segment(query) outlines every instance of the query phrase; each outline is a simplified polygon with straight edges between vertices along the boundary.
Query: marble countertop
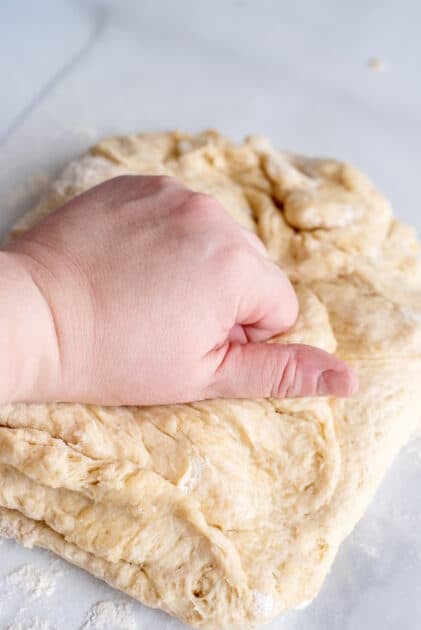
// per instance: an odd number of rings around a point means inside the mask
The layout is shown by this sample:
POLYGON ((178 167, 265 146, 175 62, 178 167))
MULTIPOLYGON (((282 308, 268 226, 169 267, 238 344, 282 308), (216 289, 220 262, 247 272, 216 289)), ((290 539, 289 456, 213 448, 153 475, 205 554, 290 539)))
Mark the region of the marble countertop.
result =
MULTIPOLYGON (((47 179, 53 176, 66 162, 104 135, 134 131, 179 128, 194 131, 214 126, 236 140, 251 132, 268 134, 277 146, 317 155, 329 155, 349 160, 365 171, 390 198, 399 217, 416 225, 421 233, 421 40, 419 36, 421 5, 417 0, 388 1, 284 0, 152 0, 109 2, 98 0, 4 0, 0 4, 0 72, 2 88, 0 103, 0 236, 34 200, 47 179), (373 57, 379 60, 377 70, 368 63, 373 57)), ((319 598, 306 609, 288 614, 271 625, 270 630, 420 630, 421 621, 421 445, 415 442, 404 451, 387 475, 369 511, 343 546, 319 598)), ((61 562, 55 568, 54 589, 31 597, 11 588, 6 576, 27 563, 51 573, 51 555, 45 552, 24 550, 12 542, 0 543, 0 629, 11 627, 27 630, 76 630, 82 627, 93 603, 106 600, 129 603, 129 622, 96 626, 117 630, 175 630, 184 626, 164 615, 142 607, 80 571, 61 562)))

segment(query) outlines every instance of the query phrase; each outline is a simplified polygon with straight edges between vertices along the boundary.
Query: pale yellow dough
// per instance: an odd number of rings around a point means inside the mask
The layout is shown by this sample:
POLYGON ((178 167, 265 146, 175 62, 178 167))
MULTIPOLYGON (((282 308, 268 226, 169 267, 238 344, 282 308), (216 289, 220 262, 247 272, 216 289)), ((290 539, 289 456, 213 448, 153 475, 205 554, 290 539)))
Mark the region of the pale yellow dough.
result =
POLYGON ((362 174, 350 166, 331 160, 310 159, 276 151, 264 138, 250 137, 241 145, 234 145, 212 130, 193 137, 185 133, 143 134, 106 140, 66 168, 33 212, 19 222, 11 233, 14 238, 66 200, 101 181, 123 173, 165 173, 179 177, 192 188, 214 195, 238 221, 261 237, 273 259, 286 269, 296 286, 302 311, 294 330, 271 341, 311 343, 342 356, 358 370, 361 391, 352 399, 252 400, 214 400, 191 404, 154 407, 108 408, 80 405, 9 405, 0 409, 0 534, 49 549, 150 606, 158 607, 194 626, 216 630, 245 630, 265 623, 286 609, 297 607, 317 596, 340 544, 361 517, 385 471, 418 424, 421 411, 421 268, 417 258, 418 245, 412 230, 393 219, 388 203, 362 174))

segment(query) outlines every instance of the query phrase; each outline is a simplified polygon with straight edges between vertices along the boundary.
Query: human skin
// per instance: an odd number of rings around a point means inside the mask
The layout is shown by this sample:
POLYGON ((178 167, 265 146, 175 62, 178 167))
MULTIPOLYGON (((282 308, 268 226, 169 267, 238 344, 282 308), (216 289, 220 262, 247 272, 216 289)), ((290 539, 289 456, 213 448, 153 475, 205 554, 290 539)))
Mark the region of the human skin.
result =
POLYGON ((123 176, 108 181, 71 200, 0 252, 0 403, 23 401, 33 402, 74 401, 109 405, 124 404, 158 404, 184 402, 216 397, 275 397, 321 395, 348 396, 357 389, 356 375, 343 361, 319 349, 302 345, 265 344, 266 339, 293 326, 299 311, 295 293, 285 274, 269 260, 264 246, 256 236, 236 223, 215 199, 189 190, 176 179, 159 176, 123 176))

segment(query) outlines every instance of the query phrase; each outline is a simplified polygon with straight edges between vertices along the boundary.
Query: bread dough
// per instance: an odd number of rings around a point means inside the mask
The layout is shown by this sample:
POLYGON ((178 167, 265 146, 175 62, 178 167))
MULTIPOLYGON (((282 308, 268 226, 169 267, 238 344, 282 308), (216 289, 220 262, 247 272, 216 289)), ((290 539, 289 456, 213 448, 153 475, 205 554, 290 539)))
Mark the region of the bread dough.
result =
POLYGON ((421 407, 421 270, 414 231, 393 219, 389 204, 358 170, 333 160, 315 160, 276 151, 264 138, 250 137, 237 147, 212 130, 195 136, 182 133, 144 134, 106 140, 67 167, 35 209, 12 229, 12 239, 71 197, 104 180, 123 173, 163 173, 177 176, 193 188, 214 195, 238 221, 261 237, 274 260, 286 269, 296 286, 301 312, 295 329, 270 341, 310 343, 340 355, 353 365, 359 374, 360 392, 351 399, 249 400, 213 400, 183 405, 109 408, 78 404, 8 405, 0 409, 0 532, 30 545, 45 547, 150 606, 161 608, 197 628, 243 630, 264 624, 284 610, 302 605, 318 593, 340 544, 361 517, 385 471, 418 424, 421 407))

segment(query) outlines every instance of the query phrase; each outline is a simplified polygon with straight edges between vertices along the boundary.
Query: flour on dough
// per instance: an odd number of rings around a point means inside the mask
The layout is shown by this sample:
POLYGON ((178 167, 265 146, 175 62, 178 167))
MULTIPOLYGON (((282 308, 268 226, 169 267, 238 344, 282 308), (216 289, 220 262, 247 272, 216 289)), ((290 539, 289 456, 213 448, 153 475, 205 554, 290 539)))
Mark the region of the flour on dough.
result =
POLYGON ((0 409, 0 534, 19 539, 24 545, 45 547, 147 605, 160 608, 197 628, 241 630, 257 627, 287 609, 300 607, 318 594, 339 547, 363 513, 390 463, 418 425, 421 407, 421 270, 414 231, 394 219, 388 202, 357 169, 334 160, 312 159, 275 150, 265 138, 253 136, 235 146, 214 130, 192 136, 184 133, 142 134, 105 140, 67 167, 33 211, 12 229, 12 239, 71 197, 104 180, 126 172, 176 175, 192 188, 214 195, 241 224, 256 233, 265 243, 272 259, 286 270, 296 287, 301 309, 295 328, 271 342, 308 342, 345 358, 359 372, 360 392, 351 399, 251 400, 211 400, 184 405, 110 408, 74 404, 8 405, 0 409))

